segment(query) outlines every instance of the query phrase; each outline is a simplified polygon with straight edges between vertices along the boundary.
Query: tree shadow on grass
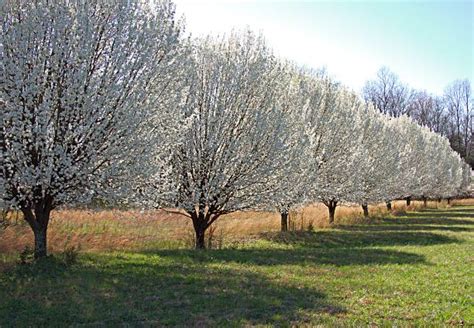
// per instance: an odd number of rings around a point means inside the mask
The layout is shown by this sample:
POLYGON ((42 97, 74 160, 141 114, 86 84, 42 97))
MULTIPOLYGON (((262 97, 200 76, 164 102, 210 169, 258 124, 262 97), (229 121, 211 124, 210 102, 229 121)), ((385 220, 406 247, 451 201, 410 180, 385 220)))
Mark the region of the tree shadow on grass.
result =
POLYGON ((447 226, 425 225, 409 225, 405 226, 394 224, 389 224, 383 225, 373 224, 375 225, 361 226, 355 225, 343 226, 339 228, 343 230, 360 231, 407 231, 436 231, 467 232, 474 232, 474 228, 453 226, 447 226))
MULTIPOLYGON (((242 267, 237 270, 233 268, 209 266, 210 259, 195 259, 192 254, 216 254, 216 252, 193 252, 188 254, 192 261, 175 261, 181 258, 170 253, 164 258, 154 255, 132 254, 120 256, 114 255, 93 256, 90 262, 86 261, 68 268, 56 261, 48 259, 48 263, 19 266, 0 277, 0 326, 86 325, 99 326, 115 326, 120 324, 156 326, 260 325, 264 324, 279 325, 293 321, 304 322, 307 315, 343 315, 345 309, 328 301, 326 295, 314 288, 293 285, 287 281, 282 282, 242 267)), ((181 254, 176 250, 175 255, 181 254)))
POLYGON ((411 231, 415 232, 428 231, 437 231, 442 232, 446 231, 457 232, 474 232, 474 227, 455 225, 460 223, 454 223, 446 222, 442 219, 402 219, 384 218, 375 220, 370 224, 344 225, 336 227, 341 230, 352 231, 364 231, 368 233, 373 232, 380 232, 411 231))
POLYGON ((309 232, 301 231, 281 233, 265 233, 261 236, 272 241, 287 244, 291 244, 309 248, 353 248, 387 246, 426 245, 430 245, 454 243, 461 243, 462 241, 456 238, 436 233, 411 231, 392 231, 389 226, 380 226, 387 229, 376 230, 372 230, 373 225, 359 225, 357 226, 345 226, 341 227, 337 230, 325 230, 314 232, 309 232))
POLYGON ((424 257, 417 254, 392 250, 388 250, 367 248, 312 248, 299 245, 292 249, 255 248, 213 250, 202 251, 186 250, 149 250, 144 252, 158 255, 165 258, 178 258, 184 262, 212 263, 216 264, 225 263, 249 264, 263 266, 286 265, 329 265, 338 266, 361 265, 407 264, 427 264, 424 257))
MULTIPOLYGON (((454 219, 453 221, 459 221, 454 218, 469 218, 474 219, 473 214, 468 213, 438 212, 418 212, 412 213, 414 212, 409 212, 403 215, 404 217, 413 218, 439 218, 448 219, 446 218, 454 219)), ((470 220, 466 220, 464 221, 468 221, 470 220)), ((471 223, 474 221, 470 221, 471 223)))
POLYGON ((471 205, 470 207, 466 206, 461 206, 455 205, 451 207, 443 209, 433 209, 431 208, 423 209, 422 212, 441 212, 439 211, 448 212, 453 212, 470 213, 474 219, 474 206, 471 205))
POLYGON ((458 214, 459 210, 441 210, 427 209, 420 212, 409 212, 394 218, 391 217, 379 219, 375 219, 369 224, 345 225, 341 225, 336 228, 343 230, 365 232, 369 233, 373 232, 408 231, 435 231, 470 232, 474 231, 474 209, 459 209, 464 211, 458 214), (472 220, 464 219, 462 218, 472 218, 472 220))
POLYGON ((444 217, 422 216, 409 213, 403 217, 391 218, 385 218, 378 220, 382 223, 389 224, 394 224, 407 227, 412 227, 416 225, 428 225, 451 226, 469 226, 467 227, 474 225, 474 220, 452 219, 454 218, 444 217))
POLYGON ((428 218, 426 219, 435 218, 439 218, 450 219, 454 222, 456 221, 465 222, 456 224, 474 224, 474 214, 472 211, 470 212, 444 211, 439 210, 435 212, 428 211, 414 212, 409 212, 402 215, 402 217, 413 218, 428 218), (467 220, 456 220, 456 218, 469 218, 473 219, 473 221, 467 220), (469 221, 471 223, 465 223, 469 221))

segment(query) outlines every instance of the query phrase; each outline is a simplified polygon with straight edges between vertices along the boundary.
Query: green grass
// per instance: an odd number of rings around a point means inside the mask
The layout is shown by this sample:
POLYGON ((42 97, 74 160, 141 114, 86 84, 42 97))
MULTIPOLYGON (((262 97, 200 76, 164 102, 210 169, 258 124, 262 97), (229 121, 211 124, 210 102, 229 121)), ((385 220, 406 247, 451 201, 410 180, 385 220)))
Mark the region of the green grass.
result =
POLYGON ((379 220, 367 225, 341 226, 335 229, 312 232, 268 233, 243 247, 204 251, 151 249, 131 252, 82 253, 77 264, 68 267, 56 256, 36 263, 16 266, 0 273, 0 326, 61 326, 65 325, 112 326, 125 323, 130 326, 289 326, 293 325, 354 326, 453 326, 474 324, 474 207, 463 206, 442 210, 432 210, 379 220))

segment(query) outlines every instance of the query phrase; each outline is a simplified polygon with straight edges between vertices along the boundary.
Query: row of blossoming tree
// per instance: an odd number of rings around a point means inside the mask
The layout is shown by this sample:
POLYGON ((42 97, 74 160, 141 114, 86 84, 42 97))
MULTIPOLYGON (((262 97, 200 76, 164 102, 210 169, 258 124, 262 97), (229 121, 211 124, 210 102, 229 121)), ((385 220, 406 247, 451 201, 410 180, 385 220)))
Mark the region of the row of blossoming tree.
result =
POLYGON ((341 202, 359 203, 367 214, 367 204, 406 198, 449 198, 461 194, 468 184, 470 171, 444 138, 416 124, 408 117, 390 118, 379 113, 357 95, 335 82, 324 73, 304 69, 275 56, 261 37, 247 31, 220 38, 211 37, 193 40, 183 37, 183 23, 175 19, 173 2, 165 1, 93 1, 71 0, 46 1, 6 0, 1 3, 0 72, 0 147, 1 151, 0 192, 3 203, 20 211, 34 232, 36 258, 47 255, 47 230, 51 211, 60 206, 77 206, 98 198, 144 208, 171 208, 191 218, 196 234, 196 248, 204 248, 205 230, 224 214, 247 209, 278 209, 282 219, 282 230, 286 230, 288 213, 292 208, 319 201, 329 208, 329 220, 333 223, 336 206, 341 202))

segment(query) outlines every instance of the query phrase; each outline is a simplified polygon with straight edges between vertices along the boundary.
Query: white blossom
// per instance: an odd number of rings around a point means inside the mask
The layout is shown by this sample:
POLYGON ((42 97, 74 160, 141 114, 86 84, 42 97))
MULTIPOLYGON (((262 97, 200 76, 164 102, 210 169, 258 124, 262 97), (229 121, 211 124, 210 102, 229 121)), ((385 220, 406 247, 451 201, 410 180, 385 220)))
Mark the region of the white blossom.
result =
MULTIPOLYGON (((172 124, 167 118, 171 117, 169 104, 174 101, 177 66, 180 65, 180 25, 174 21, 174 5, 168 1, 117 1, 113 2, 68 0, 53 1, 4 1, 0 9, 1 38, 0 43, 0 95, 2 111, 0 132, 1 158, 1 172, 0 181, 3 199, 22 210, 26 219, 36 233, 40 231, 45 235, 51 209, 62 204, 72 205, 86 201, 103 192, 111 185, 117 186, 118 178, 134 168, 145 153, 143 149, 151 144, 144 137, 148 132, 159 136, 158 129, 151 130, 150 122, 156 123, 156 116, 161 117, 161 126, 172 124)), ((45 244, 37 252, 46 253, 45 244)), ((160 141, 153 137, 153 145, 160 141)))

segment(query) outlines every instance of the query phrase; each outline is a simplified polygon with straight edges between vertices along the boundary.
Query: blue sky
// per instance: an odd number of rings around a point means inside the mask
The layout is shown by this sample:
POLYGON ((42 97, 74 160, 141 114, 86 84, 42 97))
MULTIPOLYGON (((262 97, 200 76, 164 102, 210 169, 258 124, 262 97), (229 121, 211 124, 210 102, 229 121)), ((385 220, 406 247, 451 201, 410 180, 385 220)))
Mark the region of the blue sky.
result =
POLYGON ((210 33, 219 34, 227 33, 233 28, 241 29, 247 26, 258 32, 262 32, 277 54, 313 68, 326 67, 329 73, 343 83, 357 91, 361 89, 365 81, 374 77, 378 68, 385 65, 400 76, 401 80, 418 89, 423 89, 436 94, 441 94, 447 84, 456 79, 474 79, 474 1, 316 1, 222 0, 218 1, 192 0, 175 0, 178 15, 184 14, 187 25, 187 31, 196 36, 210 33))

